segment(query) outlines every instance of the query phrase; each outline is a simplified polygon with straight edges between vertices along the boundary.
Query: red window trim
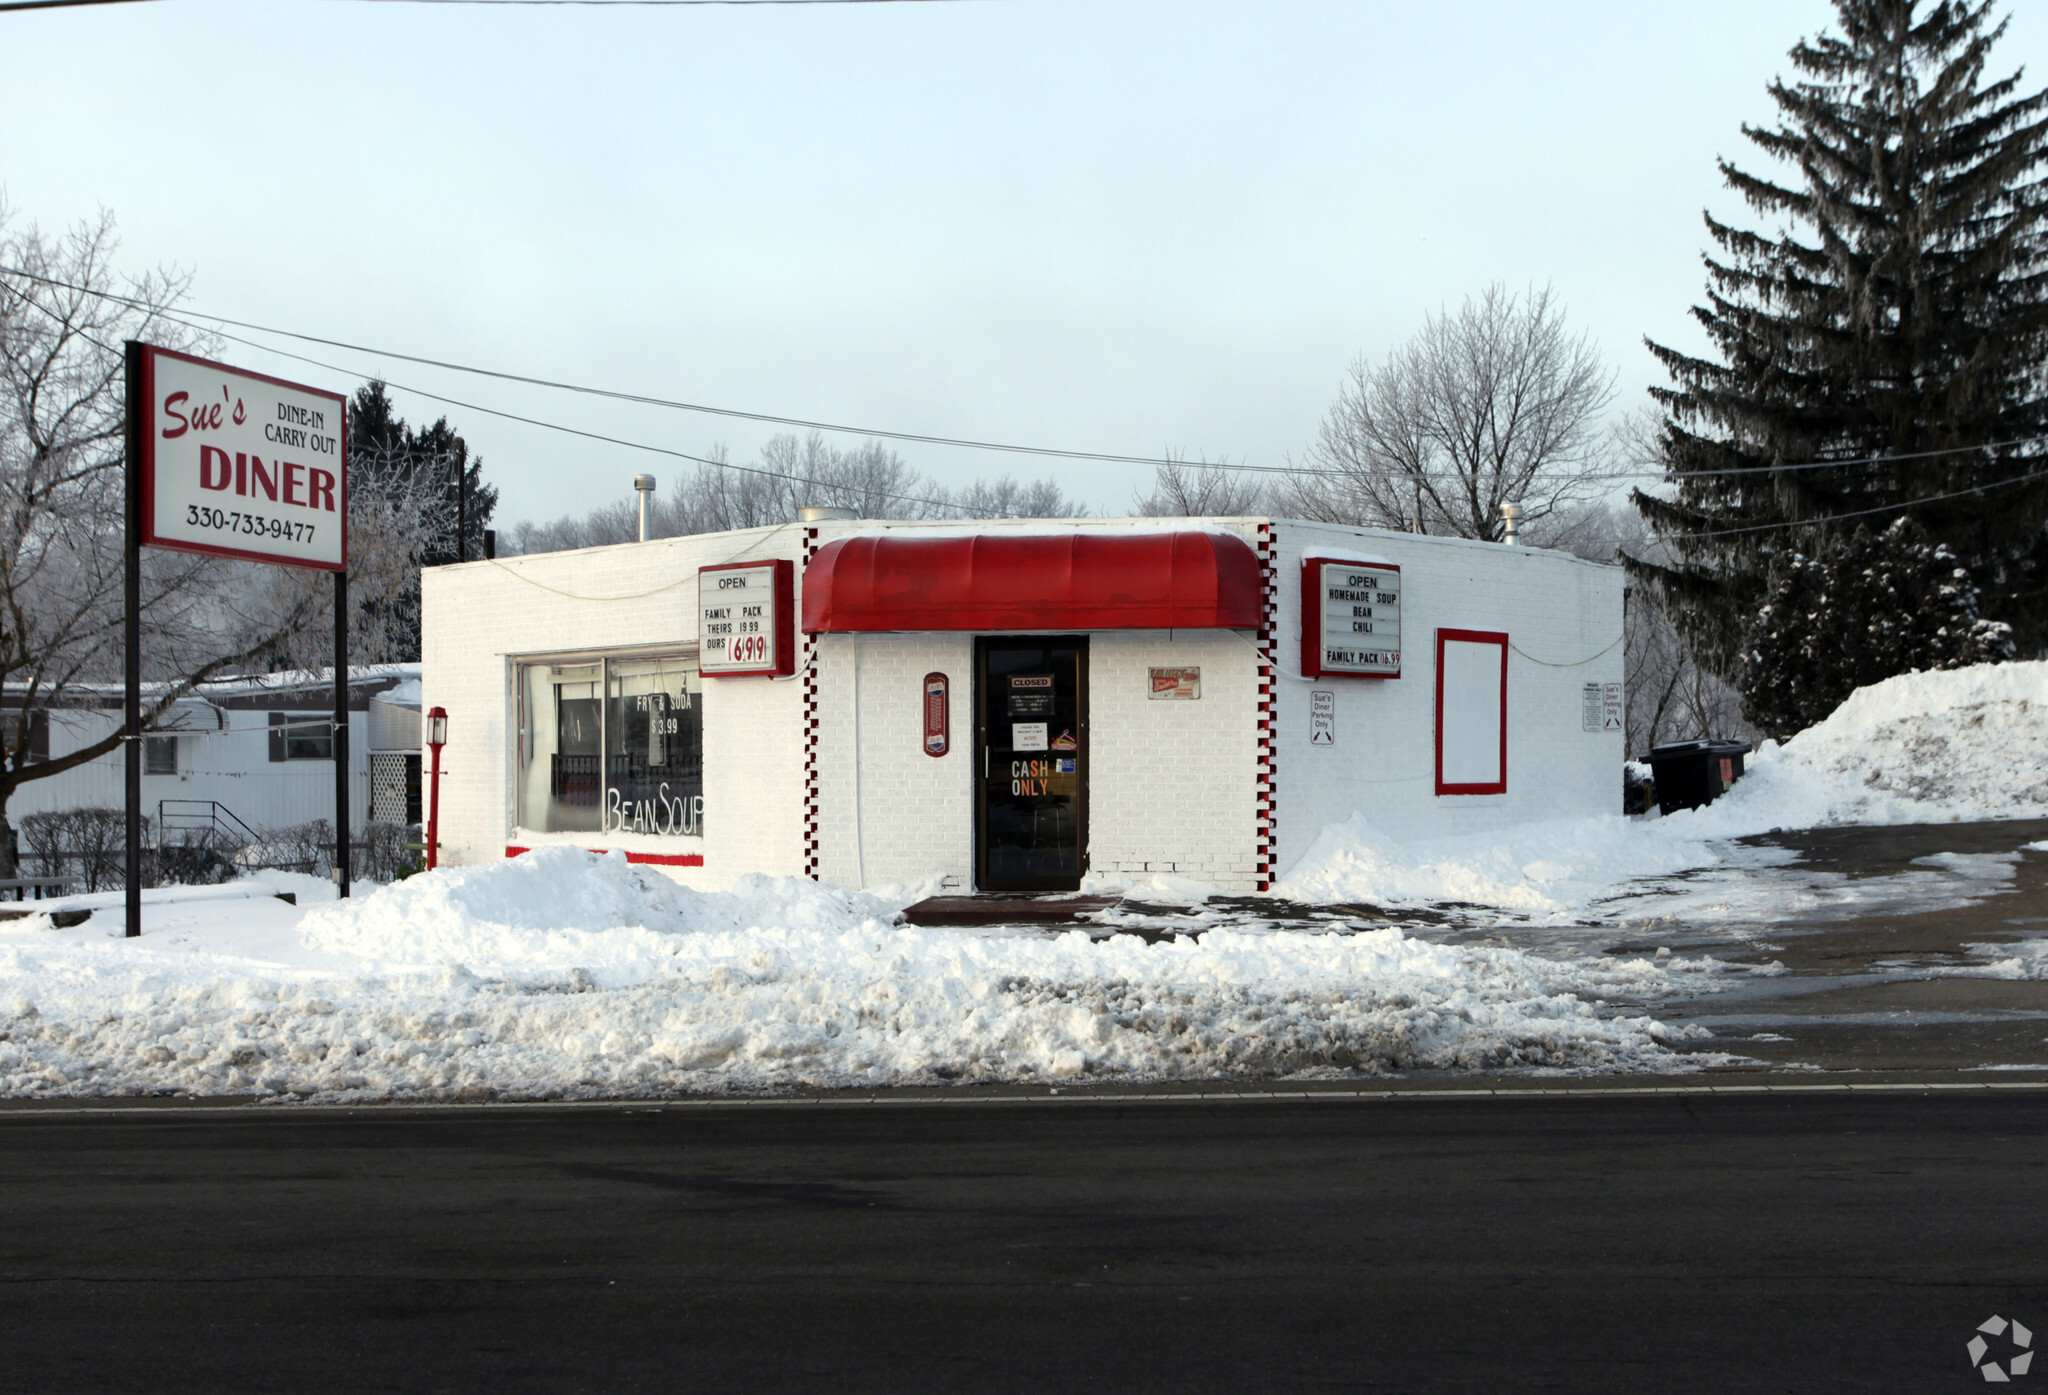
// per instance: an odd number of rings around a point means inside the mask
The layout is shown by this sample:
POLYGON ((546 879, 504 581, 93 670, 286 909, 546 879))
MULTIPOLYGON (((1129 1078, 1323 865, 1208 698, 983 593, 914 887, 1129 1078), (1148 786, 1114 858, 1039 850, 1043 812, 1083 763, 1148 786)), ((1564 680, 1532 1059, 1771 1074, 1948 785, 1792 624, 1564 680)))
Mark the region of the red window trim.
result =
POLYGON ((1439 628, 1436 632, 1435 734, 1435 791, 1438 796, 1502 794, 1507 791, 1507 702, 1508 698, 1507 661, 1509 638, 1508 633, 1439 628), (1477 784, 1473 783, 1451 784, 1445 782, 1443 760, 1444 694, 1444 653, 1447 642, 1497 644, 1501 651, 1501 670, 1499 760, 1500 780, 1496 783, 1477 784))
MULTIPOLYGON (((705 864, 702 854, 662 854, 629 851, 625 853, 628 863, 663 866, 700 867, 705 864)), ((513 858, 533 850, 525 846, 508 845, 505 849, 505 858, 513 858)), ((609 850, 601 848, 592 848, 585 851, 602 854, 609 850)))

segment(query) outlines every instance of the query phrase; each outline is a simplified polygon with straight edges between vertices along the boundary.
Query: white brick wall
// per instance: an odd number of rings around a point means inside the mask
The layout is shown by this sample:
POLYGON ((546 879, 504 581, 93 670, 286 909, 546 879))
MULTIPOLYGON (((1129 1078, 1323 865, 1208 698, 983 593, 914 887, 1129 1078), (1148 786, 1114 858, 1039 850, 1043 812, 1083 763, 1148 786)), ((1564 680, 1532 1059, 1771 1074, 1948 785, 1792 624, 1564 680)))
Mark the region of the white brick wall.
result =
POLYGON ((1235 891, 1254 891, 1257 871, 1257 652, 1252 639, 1231 631, 1099 632, 1090 642, 1089 698, 1093 764, 1090 785, 1090 869, 1103 874, 1175 873, 1235 891), (1152 701, 1149 696, 1149 668, 1200 667, 1202 696, 1196 701, 1152 701))
POLYGON ((850 886, 879 886, 939 875, 963 890, 973 883, 974 636, 970 634, 829 634, 816 637, 819 876, 850 886), (923 678, 929 671, 946 673, 950 687, 950 749, 942 758, 923 752, 923 678))
MULTIPOLYGON (((441 801, 442 860, 452 865, 497 860, 514 839, 513 663, 522 656, 603 652, 697 642, 697 568, 714 563, 800 555, 797 529, 777 527, 431 568, 423 576, 423 707, 444 706, 450 714, 441 801)), ((715 890, 750 872, 796 875, 802 866, 802 689, 800 681, 757 678, 704 679, 705 761, 705 837, 695 838, 590 834, 583 845, 704 857, 702 868, 663 868, 686 884, 715 890)))
MULTIPOLYGON (((1359 812, 1399 839, 1486 831, 1533 819, 1611 811, 1617 804, 1622 737, 1581 731, 1581 685, 1621 680, 1621 574, 1552 552, 1283 521, 1270 525, 1275 572, 1274 871, 1284 873, 1325 825, 1359 812), (1300 677, 1300 563, 1306 554, 1388 560, 1404 569, 1404 674, 1399 680, 1300 677), (1495 797, 1434 795, 1434 635, 1439 627, 1506 631, 1511 637, 1507 793, 1495 797), (1336 694, 1336 745, 1309 746, 1310 686, 1336 694)), ((815 715, 806 711, 806 680, 705 679, 706 833, 702 839, 590 837, 588 844, 703 854, 703 868, 669 869, 685 883, 715 889, 750 871, 792 876, 806 872, 806 720, 815 720, 817 875, 844 884, 879 886, 938 874, 965 888, 973 877, 974 635, 820 635, 810 647, 815 715), (922 678, 935 670, 951 679, 952 752, 937 760, 922 753, 922 678)), ((696 643, 696 568, 710 563, 787 556, 801 569, 808 532, 817 546, 876 524, 828 524, 710 535, 431 569, 424 578, 424 702, 451 712, 442 797, 443 856, 451 863, 498 859, 513 838, 512 663, 518 658, 696 643)), ((1250 632, 1099 632, 1090 639, 1090 870, 1115 875, 1171 872, 1241 891, 1260 882, 1260 653, 1250 632), (1197 702, 1151 702, 1148 668, 1200 667, 1203 697, 1197 702)), ((1199 520, 1230 527, 1257 545, 1261 520, 1199 520)), ((988 528, 1038 533, 1060 525, 1015 521, 988 528)), ((958 531, 962 525, 896 525, 906 532, 958 531)))
MULTIPOLYGON (((1256 872, 1256 652, 1250 640, 1229 632, 1096 632, 1089 643, 1089 869, 1112 874, 1171 872, 1234 889, 1251 890, 1256 872), (1199 701, 1150 701, 1149 667, 1200 667, 1203 695, 1199 701)), ((828 881, 874 887, 939 874, 963 889, 973 882, 975 636, 961 635, 821 635, 817 641, 819 874, 828 881), (922 683, 935 670, 950 679, 952 746, 946 758, 922 753, 922 683)))
POLYGON ((1623 736, 1582 731, 1582 685, 1622 681, 1622 576, 1619 568, 1588 563, 1559 552, 1281 520, 1273 524, 1278 591, 1276 725, 1276 870, 1283 876, 1325 825, 1361 812, 1384 833, 1401 840, 1490 831, 1537 820, 1619 811, 1623 736), (1301 564, 1307 555, 1398 563, 1403 575, 1403 669, 1399 679, 1329 677, 1307 682, 1301 670, 1301 564), (1435 795, 1435 643, 1440 627, 1498 631, 1509 634, 1507 791, 1500 795, 1435 795), (1325 748, 1310 745, 1310 688, 1335 693, 1336 743, 1325 748))

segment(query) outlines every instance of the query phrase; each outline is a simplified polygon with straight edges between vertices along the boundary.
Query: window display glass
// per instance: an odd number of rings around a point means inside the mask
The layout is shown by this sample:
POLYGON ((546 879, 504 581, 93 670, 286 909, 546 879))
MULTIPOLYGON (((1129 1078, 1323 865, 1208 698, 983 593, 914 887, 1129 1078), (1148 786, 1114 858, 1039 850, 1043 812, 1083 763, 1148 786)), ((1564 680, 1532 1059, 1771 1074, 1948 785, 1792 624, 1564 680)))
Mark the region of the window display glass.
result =
POLYGON ((694 659, 662 658, 609 661, 602 831, 701 837, 703 807, 701 682, 694 659))
POLYGON ((532 831, 701 837, 703 816, 702 689, 694 655, 613 659, 597 658, 522 664, 519 668, 518 826, 532 831))

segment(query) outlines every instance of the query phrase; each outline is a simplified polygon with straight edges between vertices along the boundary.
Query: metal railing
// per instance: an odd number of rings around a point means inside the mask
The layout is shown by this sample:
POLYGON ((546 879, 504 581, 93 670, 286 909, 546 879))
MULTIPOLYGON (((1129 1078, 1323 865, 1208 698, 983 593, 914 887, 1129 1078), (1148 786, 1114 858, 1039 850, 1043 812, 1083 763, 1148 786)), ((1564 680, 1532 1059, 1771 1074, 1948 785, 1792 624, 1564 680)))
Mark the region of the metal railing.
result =
MULTIPOLYGON (((323 819, 261 832, 217 800, 163 800, 155 821, 144 820, 143 885, 217 883, 235 878, 256 865, 320 875, 330 875, 338 852, 333 826, 323 819)), ((125 821, 119 809, 91 808, 28 816, 17 831, 16 865, 21 874, 72 877, 88 891, 125 885, 125 821)), ((371 821, 348 844, 352 880, 386 881, 416 869, 420 860, 408 840, 419 837, 418 826, 371 821)))
POLYGON ((262 841, 261 835, 218 800, 160 800, 157 823, 160 845, 173 832, 205 832, 233 844, 246 845, 262 841))

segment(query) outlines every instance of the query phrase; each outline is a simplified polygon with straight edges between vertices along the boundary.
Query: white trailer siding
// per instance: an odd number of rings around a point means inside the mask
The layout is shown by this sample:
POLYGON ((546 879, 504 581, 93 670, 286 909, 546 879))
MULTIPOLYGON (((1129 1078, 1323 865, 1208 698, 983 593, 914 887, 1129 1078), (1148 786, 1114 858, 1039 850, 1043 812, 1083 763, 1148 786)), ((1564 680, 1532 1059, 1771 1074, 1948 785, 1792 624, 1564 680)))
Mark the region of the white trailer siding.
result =
MULTIPOLYGON (((332 759, 272 759, 277 745, 273 714, 318 725, 332 720, 331 689, 261 679, 207 686, 200 698, 179 708, 178 730, 156 734, 149 740, 175 742, 175 774, 143 774, 144 813, 154 819, 161 801, 215 801, 257 831, 334 818, 334 773, 332 759)), ((27 814, 91 807, 121 808, 125 802, 125 762, 120 748, 57 775, 23 782, 9 801, 7 814, 16 824, 27 814)), ((352 739, 349 750, 351 823, 357 833, 370 816, 371 725, 365 707, 381 706, 368 697, 412 676, 410 665, 361 671, 352 681, 352 739)), ((116 704, 49 712, 49 754, 53 759, 87 747, 119 729, 122 717, 116 704)))

